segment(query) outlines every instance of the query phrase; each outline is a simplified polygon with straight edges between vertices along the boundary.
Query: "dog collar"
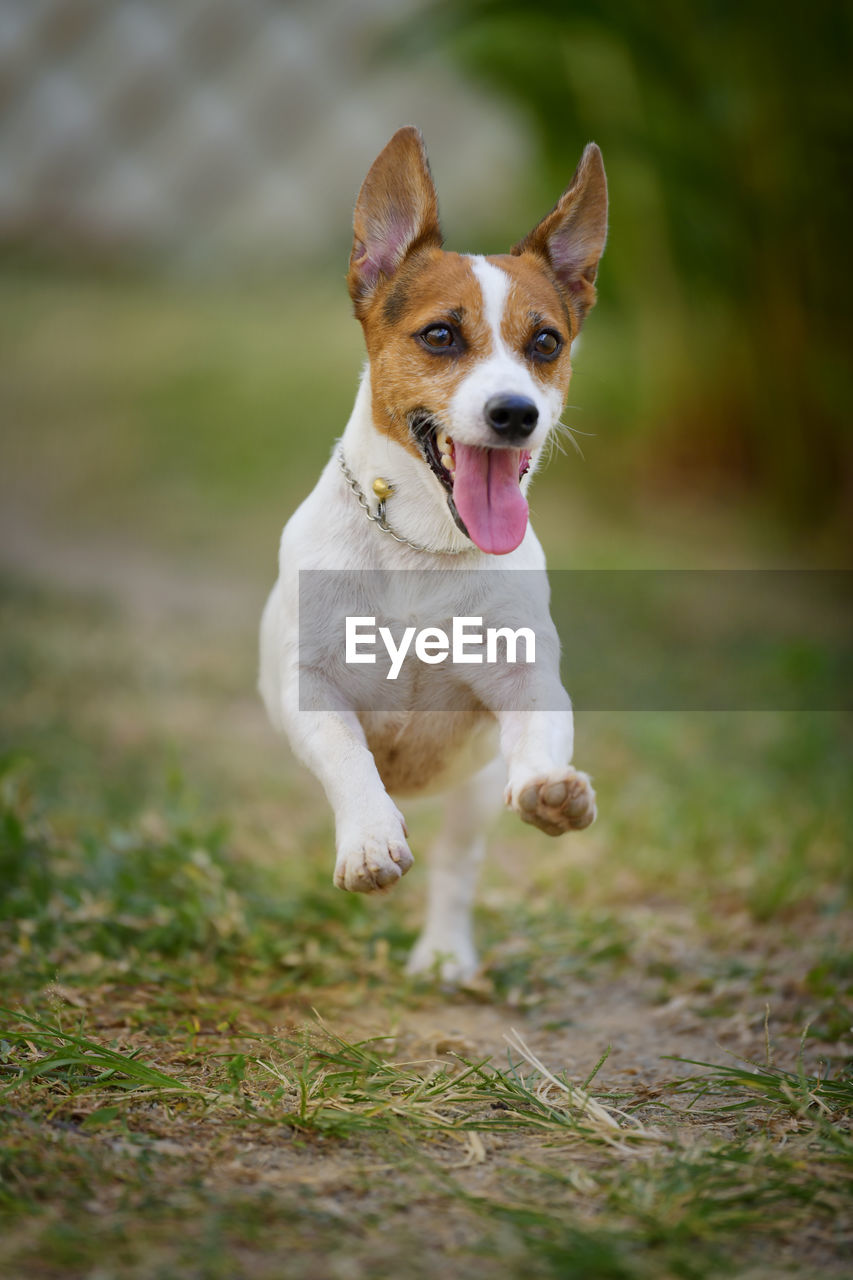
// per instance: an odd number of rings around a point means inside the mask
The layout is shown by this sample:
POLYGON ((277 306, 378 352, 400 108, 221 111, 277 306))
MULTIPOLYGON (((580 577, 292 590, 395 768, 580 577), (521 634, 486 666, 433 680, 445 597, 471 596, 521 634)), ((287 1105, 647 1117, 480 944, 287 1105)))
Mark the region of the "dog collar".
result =
POLYGON ((377 525, 382 532, 388 534, 396 541, 416 551, 434 555, 456 556, 474 550, 473 546, 447 549, 437 549, 417 543, 396 533, 388 523, 385 510, 387 500, 395 491, 393 485, 382 477, 378 477, 373 481, 372 488, 377 498, 377 507, 375 512, 371 510, 371 506, 364 492, 347 464, 342 447, 339 447, 337 456, 341 470, 349 485, 369 520, 377 525))

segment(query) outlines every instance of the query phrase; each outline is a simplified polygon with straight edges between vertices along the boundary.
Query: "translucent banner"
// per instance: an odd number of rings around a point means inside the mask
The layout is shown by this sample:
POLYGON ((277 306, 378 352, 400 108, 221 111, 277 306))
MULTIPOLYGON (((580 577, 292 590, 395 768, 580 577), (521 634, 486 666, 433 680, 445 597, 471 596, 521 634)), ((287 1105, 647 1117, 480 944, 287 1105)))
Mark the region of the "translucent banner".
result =
POLYGON ((299 658, 300 704, 303 708, 389 711, 542 710, 565 706, 565 688, 577 708, 601 710, 834 710, 853 706, 853 571, 746 570, 573 570, 544 572, 450 569, 437 571, 302 571, 299 576, 299 658))

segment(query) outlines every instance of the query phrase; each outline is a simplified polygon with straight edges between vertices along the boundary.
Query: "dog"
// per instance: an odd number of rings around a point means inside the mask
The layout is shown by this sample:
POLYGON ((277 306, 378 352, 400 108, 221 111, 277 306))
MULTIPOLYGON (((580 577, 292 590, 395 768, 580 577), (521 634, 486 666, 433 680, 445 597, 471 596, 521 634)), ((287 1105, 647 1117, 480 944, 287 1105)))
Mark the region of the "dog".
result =
MULTIPOLYGON (((470 916, 485 832, 502 799, 523 820, 553 835, 588 826, 597 815, 590 777, 574 768, 572 703, 559 682, 559 641, 549 615, 544 554, 528 520, 527 489, 565 404, 571 372, 570 348, 596 298, 595 279, 607 232, 607 187, 601 152, 593 142, 586 147, 571 183, 550 213, 505 256, 464 255, 443 251, 435 191, 421 134, 410 126, 397 131, 370 168, 357 199, 347 286, 364 334, 368 359, 349 421, 315 489, 287 523, 280 544, 279 576, 263 612, 259 689, 274 726, 287 734, 297 757, 319 778, 334 814, 336 835, 335 885, 364 893, 390 889, 414 864, 398 799, 419 794, 443 794, 445 821, 430 860, 426 921, 407 965, 410 973, 436 973, 449 982, 467 981, 478 969, 470 916), (422 629, 415 640, 421 660, 398 672, 392 702, 380 697, 393 669, 370 653, 370 623, 384 617, 462 620, 461 635, 471 637, 471 621, 535 622, 536 663, 485 665, 471 647, 452 663, 435 627, 422 629), (340 574, 357 584, 351 663, 342 657, 340 574)), ((385 629, 390 655, 403 646, 385 629)))

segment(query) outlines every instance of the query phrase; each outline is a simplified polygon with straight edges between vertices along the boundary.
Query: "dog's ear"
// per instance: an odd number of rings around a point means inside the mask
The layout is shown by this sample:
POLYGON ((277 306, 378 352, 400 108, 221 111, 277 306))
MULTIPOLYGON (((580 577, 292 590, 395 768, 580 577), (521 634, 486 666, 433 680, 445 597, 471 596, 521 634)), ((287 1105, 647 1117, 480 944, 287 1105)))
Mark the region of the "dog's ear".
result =
POLYGON ((360 190, 354 213, 354 238, 347 281, 357 315, 363 315, 381 279, 391 277, 411 251, 426 245, 441 246, 442 239, 438 218, 437 200, 421 133, 412 126, 397 131, 372 165, 360 190))
POLYGON ((569 304, 580 326, 586 314, 594 303, 596 295, 594 284, 607 233, 607 186, 601 151, 595 143, 589 143, 586 147, 571 183, 554 208, 526 237, 511 249, 513 255, 531 252, 545 259, 568 298, 569 304))

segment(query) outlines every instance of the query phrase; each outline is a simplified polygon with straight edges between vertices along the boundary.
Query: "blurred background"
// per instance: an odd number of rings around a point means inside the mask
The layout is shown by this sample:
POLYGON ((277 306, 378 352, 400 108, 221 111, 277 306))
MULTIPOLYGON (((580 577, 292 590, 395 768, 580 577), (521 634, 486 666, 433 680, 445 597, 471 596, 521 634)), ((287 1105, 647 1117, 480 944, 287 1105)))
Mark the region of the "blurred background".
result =
POLYGON ((587 139, 603 147, 613 200, 610 239, 600 276, 600 300, 578 352, 568 418, 585 455, 559 458, 537 487, 534 507, 551 559, 561 564, 845 564, 850 532, 851 460, 848 304, 851 13, 848 6, 817 0, 804 23, 792 7, 718 2, 648 7, 628 0, 559 0, 543 9, 510 0, 305 0, 0 0, 0 235, 2 355, 2 541, 7 561, 41 563, 63 554, 69 572, 135 579, 143 551, 247 575, 272 574, 277 529, 312 482, 350 408, 362 350, 344 286, 354 196, 372 158, 399 124, 415 122, 425 134, 441 199, 448 248, 502 251, 537 221, 567 184, 587 139))

